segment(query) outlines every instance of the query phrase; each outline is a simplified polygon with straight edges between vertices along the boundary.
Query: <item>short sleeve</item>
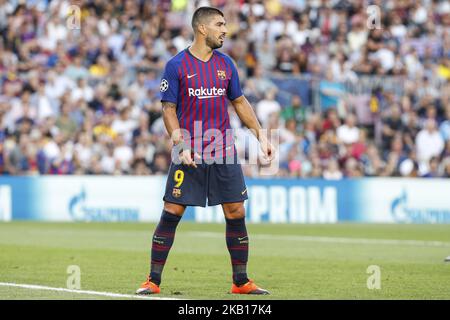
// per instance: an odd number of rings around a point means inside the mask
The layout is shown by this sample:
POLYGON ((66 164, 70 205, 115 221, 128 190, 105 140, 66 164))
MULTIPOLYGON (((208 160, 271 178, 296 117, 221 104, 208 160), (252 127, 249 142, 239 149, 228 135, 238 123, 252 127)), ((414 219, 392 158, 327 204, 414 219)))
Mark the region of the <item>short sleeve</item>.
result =
POLYGON ((177 104, 178 100, 179 90, 179 79, 176 67, 175 67, 174 63, 169 62, 167 64, 162 77, 160 85, 161 98, 161 102, 166 101, 171 102, 177 104))
POLYGON ((229 82, 227 90, 227 95, 231 102, 232 101, 239 97, 243 95, 240 84, 238 72, 233 61, 231 59, 227 59, 230 67, 232 71, 231 78, 229 82))

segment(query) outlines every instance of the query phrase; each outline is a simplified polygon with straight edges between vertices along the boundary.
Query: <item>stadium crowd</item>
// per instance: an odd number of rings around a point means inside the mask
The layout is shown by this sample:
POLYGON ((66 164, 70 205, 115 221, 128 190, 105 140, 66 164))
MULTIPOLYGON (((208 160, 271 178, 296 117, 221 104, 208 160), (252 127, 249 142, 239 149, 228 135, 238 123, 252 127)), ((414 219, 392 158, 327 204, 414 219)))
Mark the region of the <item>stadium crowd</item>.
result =
MULTIPOLYGON (((191 43, 190 17, 197 6, 212 5, 224 11, 229 33, 222 50, 234 59, 238 67, 244 93, 249 97, 264 128, 278 130, 280 169, 277 176, 304 177, 321 177, 328 179, 370 176, 450 177, 450 2, 435 0, 389 0, 385 1, 341 0, 188 1, 98 0, 61 1, 57 0, 0 0, 0 174, 19 175, 50 174, 131 174, 135 175, 166 174, 170 163, 171 144, 164 127, 159 99, 160 76, 166 61, 191 43), (291 92, 289 103, 280 103, 276 96, 283 95, 272 75, 318 79, 309 89, 311 97, 317 92, 319 98, 307 104, 298 93, 291 92), (396 90, 388 90, 380 84, 362 92, 349 90, 363 79, 398 79, 396 90), (80 8, 81 21, 78 26, 69 6, 74 4, 80 8)), ((230 107, 231 124, 236 130, 236 145, 241 158, 248 156, 248 149, 254 141, 230 107)), ((260 166, 243 166, 246 176, 259 176, 260 166)))

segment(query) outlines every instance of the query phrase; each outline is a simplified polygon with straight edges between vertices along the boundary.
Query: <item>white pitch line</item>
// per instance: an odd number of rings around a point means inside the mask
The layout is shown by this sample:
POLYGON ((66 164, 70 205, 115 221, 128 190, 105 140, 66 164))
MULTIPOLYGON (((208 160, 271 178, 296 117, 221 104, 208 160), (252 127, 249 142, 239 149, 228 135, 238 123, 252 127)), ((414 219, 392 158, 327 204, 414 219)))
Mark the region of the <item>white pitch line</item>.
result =
MULTIPOLYGON (((386 239, 355 238, 335 237, 309 236, 284 235, 262 234, 250 234, 250 239, 267 240, 296 241, 318 242, 329 243, 356 244, 389 245, 423 246, 438 247, 450 247, 450 242, 432 241, 410 240, 386 239)), ((214 232, 187 232, 187 234, 194 236, 211 238, 212 237, 217 238, 226 236, 222 233, 214 232)))
POLYGON ((0 286, 11 287, 16 287, 35 290, 45 290, 52 291, 73 293, 91 295, 110 297, 117 298, 141 299, 148 300, 181 300, 176 298, 154 297, 142 296, 136 295, 122 294, 106 292, 102 292, 85 290, 79 290, 63 288, 51 287, 38 285, 24 284, 8 283, 0 282, 0 286))

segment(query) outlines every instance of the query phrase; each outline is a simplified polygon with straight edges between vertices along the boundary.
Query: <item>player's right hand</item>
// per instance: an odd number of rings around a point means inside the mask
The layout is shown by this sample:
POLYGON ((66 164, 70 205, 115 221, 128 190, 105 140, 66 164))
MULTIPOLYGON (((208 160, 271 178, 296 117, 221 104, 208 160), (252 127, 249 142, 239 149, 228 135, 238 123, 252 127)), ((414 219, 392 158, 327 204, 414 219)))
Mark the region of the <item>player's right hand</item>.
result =
POLYGON ((180 159, 183 164, 189 166, 193 166, 191 167, 197 168, 197 164, 195 163, 195 159, 201 160, 201 159, 200 155, 196 152, 194 154, 194 159, 192 158, 190 149, 184 149, 180 154, 180 159))

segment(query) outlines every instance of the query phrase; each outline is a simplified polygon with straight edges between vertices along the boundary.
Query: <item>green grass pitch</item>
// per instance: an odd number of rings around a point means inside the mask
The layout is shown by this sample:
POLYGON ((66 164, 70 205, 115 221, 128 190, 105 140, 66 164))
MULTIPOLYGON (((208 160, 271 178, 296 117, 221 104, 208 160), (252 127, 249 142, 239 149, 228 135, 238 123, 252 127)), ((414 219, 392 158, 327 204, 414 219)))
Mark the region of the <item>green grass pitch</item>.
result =
MULTIPOLYGON (((450 299, 450 264, 443 261, 450 253, 450 225, 377 225, 355 224, 317 225, 276 225, 270 224, 248 225, 250 240, 249 276, 263 287, 271 291, 271 295, 263 297, 229 295, 231 276, 231 268, 224 236, 225 226, 220 224, 200 224, 182 221, 178 228, 175 241, 163 274, 162 293, 157 296, 190 299, 412 299, 450 299), (369 265, 378 265, 381 272, 381 289, 368 290, 367 285, 369 265)), ((0 282, 6 283, 29 284, 65 288, 68 275, 66 271, 69 265, 78 265, 81 270, 81 289, 126 294, 133 294, 148 272, 151 237, 155 224, 111 223, 58 223, 12 222, 0 224, 0 282)), ((108 299, 103 297, 82 294, 37 290, 0 286, 0 299, 108 299)))

